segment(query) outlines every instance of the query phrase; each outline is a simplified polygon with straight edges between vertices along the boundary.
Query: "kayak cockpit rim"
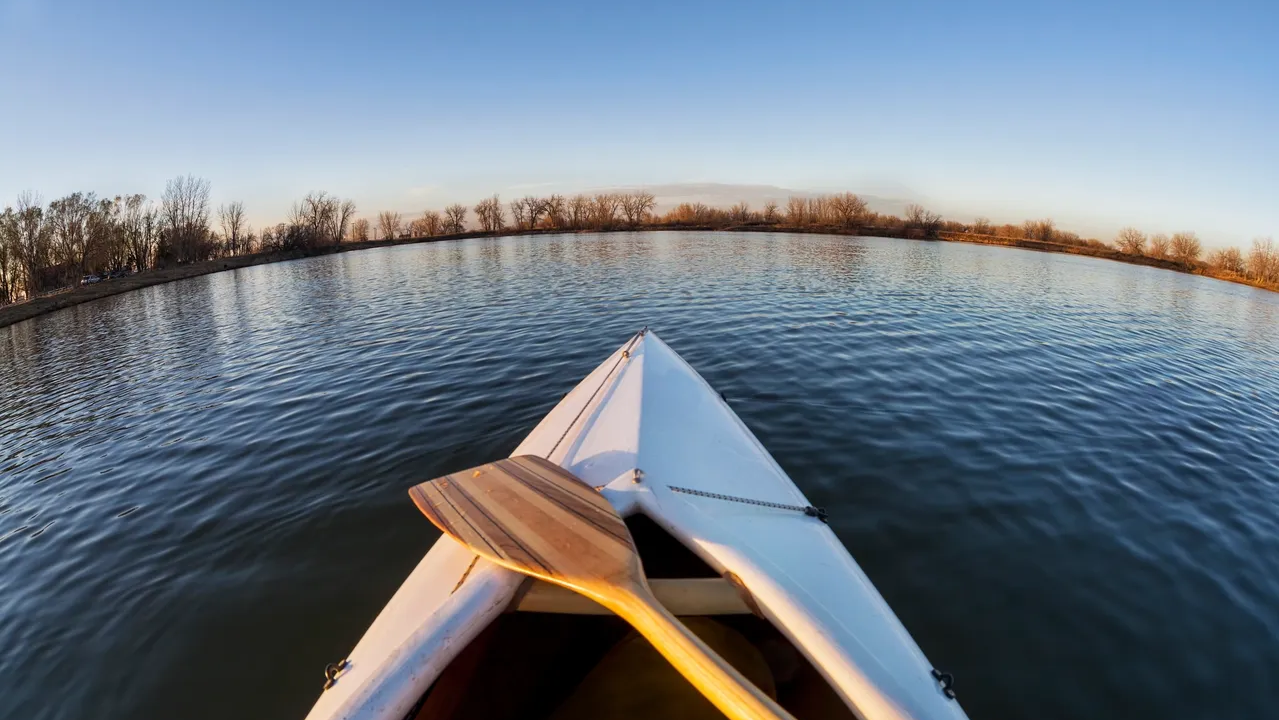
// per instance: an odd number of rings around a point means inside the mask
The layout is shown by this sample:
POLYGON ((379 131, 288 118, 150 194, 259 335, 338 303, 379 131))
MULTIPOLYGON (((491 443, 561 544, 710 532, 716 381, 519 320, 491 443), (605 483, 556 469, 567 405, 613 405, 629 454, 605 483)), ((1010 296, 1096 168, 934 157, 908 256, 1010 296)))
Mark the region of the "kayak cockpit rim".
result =
MULTIPOLYGON (((517 718, 557 718, 557 709, 567 703, 613 649, 624 643, 631 632, 625 622, 589 599, 538 580, 526 579, 506 610, 460 652, 418 700, 407 720, 454 720, 466 717, 484 717, 488 720, 513 720, 517 718), (513 686, 525 693, 516 700, 501 696, 497 688, 509 689, 513 686), (495 676, 504 678, 500 684, 488 685, 495 676)), ((773 695, 798 720, 858 718, 821 674, 773 624, 758 614, 731 581, 721 576, 645 514, 637 513, 625 517, 655 592, 686 621, 703 628, 711 626, 745 642, 745 659, 767 667, 773 695)), ((663 671, 667 662, 653 652, 650 681, 660 688, 670 682, 687 683, 675 673, 663 671)), ((734 660, 742 662, 742 650, 734 660)))

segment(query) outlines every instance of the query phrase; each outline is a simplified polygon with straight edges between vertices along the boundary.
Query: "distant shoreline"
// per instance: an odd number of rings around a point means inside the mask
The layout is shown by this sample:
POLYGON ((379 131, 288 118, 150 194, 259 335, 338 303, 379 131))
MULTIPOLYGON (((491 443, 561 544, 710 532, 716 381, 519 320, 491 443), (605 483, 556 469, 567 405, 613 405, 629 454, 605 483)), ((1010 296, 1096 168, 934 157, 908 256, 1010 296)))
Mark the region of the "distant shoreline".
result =
POLYGON ((303 258, 382 247, 487 237, 661 231, 746 232, 883 237, 1005 246, 1054 253, 1081 255, 1192 274, 1277 292, 1279 286, 1264 284, 1236 274, 1214 272, 1211 268, 1195 267, 1175 260, 1128 254, 1112 248, 1069 245, 1044 241, 941 230, 932 238, 892 228, 850 228, 814 226, 790 226, 771 224, 750 224, 723 226, 704 226, 674 223, 655 223, 635 227, 595 230, 531 229, 469 232, 410 238, 348 242, 313 251, 262 252, 149 270, 0 307, 0 328, 83 303, 156 285, 234 269, 303 258))

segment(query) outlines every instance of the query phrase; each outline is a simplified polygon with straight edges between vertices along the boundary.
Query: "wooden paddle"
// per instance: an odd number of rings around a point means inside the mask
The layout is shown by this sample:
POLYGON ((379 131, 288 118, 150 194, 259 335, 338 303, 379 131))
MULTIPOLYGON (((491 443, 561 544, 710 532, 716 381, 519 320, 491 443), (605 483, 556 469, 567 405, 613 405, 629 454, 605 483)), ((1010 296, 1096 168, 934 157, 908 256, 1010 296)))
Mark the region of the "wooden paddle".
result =
POLYGON ((589 485, 553 463, 532 455, 501 460, 412 487, 410 494, 416 505, 436 526, 483 557, 512 570, 568 588, 590 598, 627 621, 724 714, 737 720, 794 720, 784 709, 753 685, 683 625, 655 599, 643 573, 638 554, 626 525, 610 504, 589 485))

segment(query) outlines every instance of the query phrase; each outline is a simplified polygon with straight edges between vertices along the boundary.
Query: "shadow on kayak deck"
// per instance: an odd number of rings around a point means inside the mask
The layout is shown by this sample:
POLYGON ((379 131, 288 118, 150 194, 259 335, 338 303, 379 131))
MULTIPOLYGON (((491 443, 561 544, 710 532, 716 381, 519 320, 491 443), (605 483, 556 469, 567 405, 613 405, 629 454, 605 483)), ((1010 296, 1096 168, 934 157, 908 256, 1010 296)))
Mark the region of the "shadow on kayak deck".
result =
MULTIPOLYGON (((617 616, 508 611, 479 635, 448 666, 408 716, 416 720, 584 720, 588 718, 691 720, 724 717, 666 662, 649 643, 617 616)), ((712 616, 685 616, 680 619, 731 664, 798 719, 855 718, 812 664, 769 622, 750 613, 712 616)), ((715 571, 645 515, 626 518, 648 578, 719 578, 715 571)))

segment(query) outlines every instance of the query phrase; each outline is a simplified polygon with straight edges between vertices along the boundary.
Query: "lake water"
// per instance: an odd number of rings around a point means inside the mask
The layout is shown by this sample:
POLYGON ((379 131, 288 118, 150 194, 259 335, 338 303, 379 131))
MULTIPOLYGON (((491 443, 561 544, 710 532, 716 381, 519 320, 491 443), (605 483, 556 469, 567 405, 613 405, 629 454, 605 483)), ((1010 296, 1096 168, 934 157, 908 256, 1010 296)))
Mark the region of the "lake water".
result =
POLYGON ((805 235, 639 233, 467 240, 373 250, 249 268, 143 289, 0 329, 0 718, 301 718, 320 692, 322 667, 345 654, 437 535, 405 495, 415 482, 507 454, 559 398, 639 327, 649 324, 719 390, 814 503, 830 510, 832 526, 934 663, 954 673, 960 701, 973 719, 1274 718, 1279 699, 1279 295, 1197 277, 1079 257, 959 244, 805 235))

